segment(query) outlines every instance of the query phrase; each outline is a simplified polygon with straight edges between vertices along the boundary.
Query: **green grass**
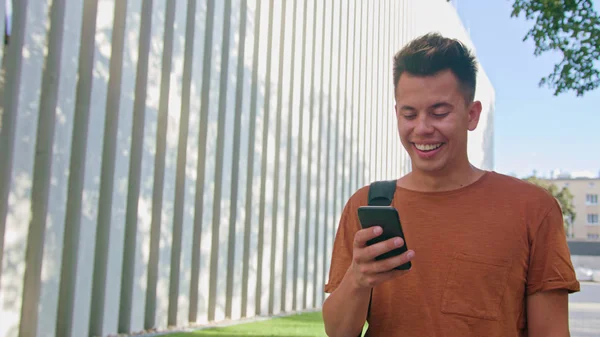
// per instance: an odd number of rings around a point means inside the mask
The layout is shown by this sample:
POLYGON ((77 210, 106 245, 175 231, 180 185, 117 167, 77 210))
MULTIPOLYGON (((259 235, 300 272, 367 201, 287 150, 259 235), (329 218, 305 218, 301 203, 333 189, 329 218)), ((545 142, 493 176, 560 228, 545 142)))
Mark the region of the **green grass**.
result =
POLYGON ((187 333, 178 333, 166 335, 166 337, 235 337, 250 336, 273 337, 325 337, 325 335, 321 312, 306 313, 270 319, 268 320, 242 324, 221 328, 215 328, 205 329, 187 333))

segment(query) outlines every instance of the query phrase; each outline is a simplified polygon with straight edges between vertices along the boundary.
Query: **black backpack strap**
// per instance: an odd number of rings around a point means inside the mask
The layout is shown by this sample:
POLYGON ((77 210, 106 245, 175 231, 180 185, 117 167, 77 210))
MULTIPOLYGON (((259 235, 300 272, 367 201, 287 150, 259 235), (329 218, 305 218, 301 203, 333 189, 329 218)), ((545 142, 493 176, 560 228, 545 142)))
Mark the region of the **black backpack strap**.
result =
MULTIPOLYGON (((376 181, 370 184, 368 195, 368 205, 377 206, 388 206, 392 203, 396 188, 397 180, 385 180, 383 181, 376 181)), ((372 296, 372 289, 368 307, 367 318, 370 312, 372 296)))
POLYGON ((378 181, 371 183, 369 188, 368 199, 368 204, 376 206, 387 206, 391 204, 393 199, 396 188, 397 180, 388 180, 386 181, 378 181))

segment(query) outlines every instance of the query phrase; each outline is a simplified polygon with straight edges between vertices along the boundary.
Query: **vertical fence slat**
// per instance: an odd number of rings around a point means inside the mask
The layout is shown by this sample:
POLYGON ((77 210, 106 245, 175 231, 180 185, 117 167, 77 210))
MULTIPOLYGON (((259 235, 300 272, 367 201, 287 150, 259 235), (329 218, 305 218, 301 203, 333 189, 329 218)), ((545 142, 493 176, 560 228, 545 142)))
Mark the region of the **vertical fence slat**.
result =
POLYGON ((380 0, 380 14, 378 19, 378 23, 380 28, 379 35, 379 50, 378 75, 378 93, 377 97, 379 105, 378 112, 379 127, 377 131, 378 137, 378 147, 379 159, 378 163, 379 169, 379 175, 378 179, 385 179, 386 171, 386 162, 385 157, 387 142, 388 140, 384 131, 386 128, 385 109, 387 105, 386 102, 386 92, 383 84, 386 76, 385 68, 386 53, 385 53, 387 41, 386 39, 387 35, 386 24, 386 0, 380 0))
MULTIPOLYGON (((388 158, 390 158, 390 176, 394 179, 398 178, 396 172, 395 167, 397 164, 397 155, 396 146, 399 138, 395 136, 396 127, 394 109, 394 94, 392 81, 393 75, 393 57, 396 46, 394 39, 395 34, 395 30, 391 30, 389 40, 389 50, 387 58, 387 65, 386 70, 387 76, 385 82, 388 94, 388 106, 387 111, 389 124, 388 128, 391 142, 389 149, 389 153, 388 158)), ((396 1, 390 1, 389 25, 391 26, 395 24, 395 5, 396 1)))
POLYGON ((378 160, 379 174, 378 179, 384 179, 385 173, 385 157, 384 159, 386 138, 384 133, 385 127, 385 119, 384 110, 386 105, 385 92, 382 84, 384 77, 385 42, 386 31, 385 30, 385 19, 386 5, 385 0, 383 0, 379 4, 380 8, 378 20, 379 29, 378 40, 379 45, 378 68, 378 92, 377 96, 378 102, 378 113, 377 118, 379 122, 377 131, 378 137, 378 160))
MULTIPOLYGON (((64 3, 59 1, 52 4, 50 16, 51 22, 47 37, 48 51, 43 72, 42 86, 46 86, 47 90, 41 90, 37 130, 35 159, 33 171, 33 180, 31 196, 31 218, 27 240, 25 273, 24 278, 19 336, 24 337, 34 337, 37 332, 39 314, 38 310, 41 282, 41 272, 45 237, 48 202, 51 174, 54 135, 60 66, 62 47, 62 34, 64 27, 62 18, 64 14, 64 3)), ((23 34, 24 22, 18 24, 19 34, 23 34)), ((15 104, 12 111, 10 106, 5 113, 10 114, 17 109, 15 104)), ((24 13, 18 13, 17 18, 25 19, 24 13)), ((12 90, 10 83, 7 92, 12 90)), ((19 10, 27 10, 22 6, 19 10)), ((15 91, 15 99, 19 98, 15 91)))
POLYGON ((351 182, 352 168, 350 164, 352 159, 352 152, 354 149, 352 134, 352 124, 353 118, 352 113, 353 109, 352 80, 353 76, 354 48, 351 51, 349 47, 350 41, 351 27, 354 27, 355 20, 350 21, 352 19, 350 8, 352 1, 347 1, 346 30, 346 47, 345 88, 345 96, 344 104, 345 122, 344 141, 346 145, 345 149, 346 153, 344 157, 343 164, 346 170, 343 176, 344 178, 345 190, 342 196, 342 208, 343 208, 345 201, 349 196, 351 192, 351 182))
MULTIPOLYGON (((313 122, 315 114, 314 108, 315 90, 315 73, 316 69, 315 65, 316 51, 316 36, 317 4, 313 2, 312 29, 312 45, 311 66, 312 70, 310 74, 309 116, 309 137, 307 145, 308 155, 307 189, 305 203, 306 203, 305 242, 304 277, 304 303, 303 307, 307 309, 308 293, 308 284, 309 276, 308 272, 309 260, 309 251, 312 251, 315 256, 317 255, 318 238, 316 241, 309 241, 309 237, 314 237, 316 233, 317 227, 311 213, 312 210, 311 205, 313 199, 312 190, 313 179, 312 174, 314 145, 313 142, 313 122), (309 242, 313 243, 309 249, 309 242), (312 226, 312 231, 310 230, 312 226)), ((317 263, 312 264, 313 275, 316 275, 317 263)), ((316 293, 316 285, 313 281, 313 293, 316 293)), ((313 295, 313 307, 316 302, 313 295)))
POLYGON ((383 23, 383 14, 382 16, 383 8, 382 1, 377 1, 377 7, 376 34, 375 65, 376 80, 375 85, 375 94, 376 106, 374 115, 376 120, 374 133, 376 144, 378 144, 375 149, 375 171, 372 179, 379 180, 383 178, 383 149, 385 145, 381 144, 383 139, 384 139, 381 130, 383 126, 382 113, 383 108, 381 84, 382 76, 381 72, 382 66, 381 68, 383 53, 382 54, 383 44, 382 42, 384 34, 382 27, 383 23))
MULTIPOLYGON (((393 160, 392 173, 394 179, 399 178, 398 169, 399 159, 400 153, 398 147, 398 141, 399 139, 396 135, 396 122, 394 106, 395 106, 395 96, 392 73, 393 75, 393 58, 399 46, 397 39, 397 29, 393 29, 392 31, 391 44, 391 51, 389 57, 389 77, 391 86, 388 86, 390 91, 390 102, 391 106, 389 111, 394 113, 390 119, 392 123, 391 135, 394 140, 392 148, 392 156, 393 160)), ((392 1, 391 17, 391 24, 396 27, 398 20, 398 5, 399 1, 392 1)))
MULTIPOLYGON (((13 159, 18 105, 22 66, 22 52, 24 40, 25 26, 27 15, 28 0, 21 0, 14 4, 13 11, 11 38, 8 46, 5 50, 6 53, 3 60, 0 76, 0 261, 3 261, 4 241, 8 208, 8 198, 11 185, 11 180, 13 159)), ((0 281, 1 275, 2 268, 0 268, 0 281)))
POLYGON ((346 137, 347 127, 347 89, 348 81, 347 77, 348 53, 348 33, 349 1, 343 1, 340 7, 340 20, 345 28, 340 27, 340 46, 339 51, 340 55, 339 72, 340 83, 339 90, 340 90, 339 97, 340 102, 338 104, 340 118, 335 122, 339 124, 338 129, 338 140, 339 142, 338 153, 340 165, 335 174, 339 183, 339 194, 336 199, 340 204, 336 208, 335 218, 337 219, 344 204, 346 188, 346 163, 348 142, 346 137), (344 4, 346 8, 343 8, 344 4))
MULTIPOLYGON (((401 150, 402 155, 401 160, 402 158, 402 164, 400 165, 400 169, 403 174, 407 173, 407 154, 404 150, 403 146, 400 141, 399 146, 402 151, 401 150)), ((400 15, 401 27, 404 25, 405 19, 405 13, 403 9, 403 0, 400 0, 398 6, 399 4, 399 11, 400 15)), ((398 49, 402 48, 405 42, 404 43, 403 35, 403 31, 399 31, 398 34, 398 49)))
MULTIPOLYGON (((396 132, 397 128, 395 113, 395 94, 393 82, 393 60, 396 50, 398 50, 399 46, 396 36, 397 36, 398 29, 392 29, 391 51, 388 58, 389 62, 388 83, 392 85, 388 85, 390 92, 390 102, 391 106, 389 111, 392 113, 391 119, 392 125, 391 135, 394 140, 392 148, 392 157, 393 159, 392 174, 395 179, 400 177, 398 173, 398 167, 400 159, 400 153, 398 147, 398 143, 399 139, 396 132)), ((399 1, 392 0, 391 19, 391 25, 397 26, 399 21, 398 8, 399 1)))
MULTIPOLYGON (((386 29, 386 35, 385 54, 383 58, 383 78, 382 82, 383 88, 384 105, 382 110, 385 123, 384 124, 384 134, 386 135, 385 146, 385 152, 383 158, 385 173, 385 179, 390 179, 391 169, 393 162, 392 157, 390 157, 392 146, 392 139, 390 131, 391 127, 390 122, 390 92, 388 82, 390 66, 390 61, 389 63, 390 56, 391 44, 392 40, 390 39, 391 33, 391 29, 386 29)), ((392 11, 390 1, 386 0, 385 5, 386 10, 384 10, 385 20, 384 27, 390 27, 391 22, 390 19, 390 15, 392 11)))
POLYGON ((383 21, 383 0, 377 2, 377 18, 376 23, 377 27, 376 34, 376 47, 375 54, 376 52, 375 67, 376 65, 375 74, 376 72, 375 93, 376 107, 374 116, 376 120, 374 133, 375 137, 375 142, 377 145, 375 149, 375 174, 373 179, 378 180, 382 179, 383 174, 382 155, 383 153, 382 148, 385 146, 382 144, 383 136, 380 132, 383 124, 382 118, 382 110, 383 102, 382 104, 381 75, 381 67, 383 43, 382 42, 384 34, 383 29, 381 29, 383 21))
POLYGON ((156 291, 158 278, 160 230, 162 219, 162 214, 165 165, 166 137, 168 120, 169 94, 172 63, 174 23, 176 1, 167 1, 166 5, 163 42, 163 48, 160 91, 156 139, 156 150, 154 168, 152 206, 149 255, 148 261, 144 329, 150 329, 155 327, 156 313, 156 291))
POLYGON ((287 297, 288 251, 289 223, 292 221, 288 221, 290 212, 291 200, 291 168, 293 148, 292 145, 293 139, 292 134, 293 136, 293 106, 295 70, 295 60, 296 54, 295 50, 296 32, 296 18, 297 16, 296 3, 293 10, 292 26, 291 61, 289 95, 288 120, 286 154, 285 192, 284 193, 286 202, 284 209, 284 230, 283 248, 284 256, 282 270, 281 306, 282 308, 286 308, 287 297))
MULTIPOLYGON (((337 107, 339 100, 339 67, 340 61, 338 56, 333 64, 337 66, 335 74, 331 76, 332 88, 329 92, 331 103, 328 113, 330 117, 331 129, 331 138, 330 147, 331 155, 328 159, 332 161, 329 168, 331 171, 331 190, 326 200, 330 205, 328 212, 328 217, 326 221, 328 228, 328 249, 326 254, 331 254, 336 230, 335 216, 337 211, 337 188, 339 180, 337 174, 339 127, 339 115, 337 107), (334 93, 335 87, 337 89, 334 93)), ((338 16, 339 26, 335 24, 333 18, 331 22, 332 28, 337 30, 336 40, 332 38, 331 43, 337 53, 340 54, 341 38, 341 15, 338 16)), ((340 1, 337 11, 340 14, 343 3, 340 1)), ((336 11, 335 3, 332 3, 333 10, 336 11)), ((334 59, 334 53, 332 50, 331 58, 334 59)), ((327 263, 332 263, 330 258, 327 263)))
POLYGON ((252 223, 251 218, 253 203, 252 192, 253 194, 254 168, 254 159, 255 153, 254 149, 255 139, 257 107, 258 79, 258 71, 259 51, 261 6, 262 0, 257 0, 254 19, 254 42, 252 76, 250 106, 248 153, 247 178, 245 202, 245 216, 244 231, 243 254, 244 258, 242 269, 242 277, 241 281, 242 285, 241 298, 241 317, 247 317, 247 313, 249 284, 248 280, 249 270, 251 229, 252 223))
MULTIPOLYGON (((403 146, 400 141, 398 145, 401 151, 400 152, 402 156, 400 157, 401 163, 400 165, 399 163, 399 172, 403 174, 407 173, 406 172, 406 153, 404 150, 403 146)), ((399 1, 398 4, 399 21, 401 22, 400 26, 402 26, 404 21, 405 21, 403 9, 403 1, 399 1)), ((403 32, 399 29, 397 33, 398 37, 398 50, 403 47, 404 41, 402 37, 403 32)), ((394 95, 396 94, 394 91, 394 95)))
POLYGON ((353 3, 353 1, 347 1, 346 20, 346 43, 345 72, 344 81, 345 85, 344 106, 344 133, 343 140, 345 144, 343 160, 342 163, 345 169, 345 170, 342 176, 344 180, 344 190, 342 194, 341 205, 341 209, 343 208, 345 203, 351 192, 351 177, 353 169, 350 164, 354 147, 352 135, 352 115, 353 107, 352 82, 353 74, 354 50, 350 48, 350 42, 355 40, 350 38, 352 30, 354 26, 355 20, 352 20, 354 11, 349 10, 353 3))
MULTIPOLYGON (((397 157, 396 146, 398 138, 394 135, 395 126, 394 101, 394 96, 392 76, 393 72, 393 56, 397 46, 395 42, 395 35, 396 29, 391 29, 389 37, 388 52, 386 66, 386 78, 384 82, 388 93, 388 106, 387 111, 389 124, 388 128, 391 142, 390 145, 388 159, 389 163, 390 177, 394 179, 398 178, 396 174, 397 157)), ((391 0, 390 2, 389 17, 389 26, 396 25, 395 14, 396 6, 397 1, 391 0)))
MULTIPOLYGON (((308 116, 308 138, 307 147, 308 157, 307 166, 308 170, 306 177, 305 205, 306 209, 303 213, 305 218, 304 229, 304 253, 303 264, 304 268, 302 296, 302 309, 308 308, 308 272, 309 250, 309 240, 311 233, 310 229, 311 215, 311 209, 310 205, 311 201, 311 194, 312 190, 311 185, 312 181, 311 177, 312 171, 312 150, 313 114, 314 116, 313 107, 314 70, 315 54, 315 23, 313 22, 312 27, 313 32, 312 45, 312 55, 310 64, 313 69, 310 73, 310 86, 308 116)), ((308 26, 306 22, 308 14, 308 1, 305 1, 304 6, 305 15, 304 16, 304 27, 308 26)), ((306 41, 306 29, 303 40, 306 41)), ((304 71, 301 72, 304 76, 304 71)), ((315 15, 313 15, 313 21, 314 19, 315 15)), ((316 11, 316 5, 314 9, 316 11)))
POLYGON ((99 197, 93 272, 89 334, 91 336, 103 336, 103 326, 104 318, 108 255, 114 184, 115 166, 119 112, 119 108, 123 62, 127 0, 115 2, 114 11, 114 21, 112 35, 111 57, 109 68, 108 91, 106 99, 106 111, 103 144, 99 197))
MULTIPOLYGON (((395 140, 393 144, 392 153, 393 158, 394 158, 392 175, 393 175, 395 179, 400 177, 398 168, 400 163, 401 154, 398 147, 399 139, 397 132, 397 121, 395 113, 395 94, 393 80, 393 58, 396 52, 399 48, 398 38, 397 40, 398 29, 393 29, 392 32, 391 52, 389 56, 389 63, 390 67, 389 74, 389 78, 391 97, 391 111, 393 114, 391 119, 392 121, 392 136, 395 140)), ((394 27, 399 27, 400 18, 398 10, 399 1, 392 1, 392 17, 391 22, 394 27)))
POLYGON ((152 0, 143 0, 141 10, 141 20, 137 68, 136 73, 135 94, 133 112, 132 138, 130 154, 130 159, 125 226, 124 252, 122 268, 121 287, 118 327, 118 333, 130 333, 133 288, 135 269, 135 258, 139 199, 141 178, 141 163, 142 159, 147 87, 149 55, 152 23, 152 0))
MULTIPOLYGON (((397 170, 398 160, 400 154, 397 147, 399 139, 396 132, 396 120, 394 110, 395 101, 393 81, 393 58, 395 51, 398 48, 395 39, 397 29, 391 29, 390 48, 390 52, 388 55, 388 79, 387 84, 390 99, 389 100, 388 114, 390 114, 390 135, 392 140, 393 140, 389 158, 393 158, 391 170, 391 174, 394 179, 399 178, 397 170)), ((397 1, 391 1, 392 5, 390 17, 390 25, 396 26, 397 18, 397 9, 396 11, 397 1)))
POLYGON ((194 224, 192 248, 190 294, 190 307, 189 316, 190 322, 196 322, 198 314, 200 260, 203 213, 204 196, 204 192, 206 145, 208 118, 210 82, 212 55, 212 48, 215 4, 215 0, 208 0, 207 5, 205 33, 202 73, 201 100, 199 127, 196 182, 195 187, 195 201, 194 224))
POLYGON ((172 250, 170 268, 168 313, 167 324, 170 326, 176 326, 177 322, 180 275, 181 266, 182 232, 185 197, 186 165, 187 161, 187 141, 189 130, 190 94, 191 88, 195 27, 196 0, 188 0, 186 18, 185 42, 182 79, 182 100, 180 114, 180 127, 178 141, 178 147, 173 217, 172 250))
POLYGON ((350 70, 348 72, 351 77, 351 87, 349 96, 350 100, 350 129, 349 133, 350 151, 348 163, 349 169, 349 174, 347 180, 349 190, 347 195, 350 196, 356 188, 354 184, 354 175, 356 171, 356 166, 354 163, 354 156, 357 150, 357 143, 355 146, 355 136, 356 134, 354 125, 355 125, 356 116, 355 114, 356 108, 355 99, 357 95, 355 95, 355 69, 357 68, 356 59, 356 32, 358 12, 356 8, 356 1, 352 1, 354 14, 352 24, 352 63, 349 63, 350 70))
POLYGON ((229 213, 230 213, 227 259, 226 297, 225 316, 229 320, 232 316, 233 285, 235 252, 236 231, 238 200, 238 184, 239 174, 241 118, 242 112, 243 87, 246 28, 247 14, 247 1, 241 1, 240 17, 239 48, 236 79, 235 113, 233 143, 233 155, 231 177, 231 197, 229 213))
POLYGON ((302 52, 299 54, 303 56, 300 62, 300 102, 298 122, 299 126, 298 131, 298 152, 296 164, 296 207, 294 211, 294 269, 292 275, 293 298, 292 299, 292 310, 298 310, 298 283, 300 255, 300 216, 305 213, 301 211, 302 189, 302 156, 304 124, 304 76, 306 45, 306 8, 307 2, 304 0, 304 9, 302 12, 302 52))
MULTIPOLYGON (((390 179, 390 166, 393 164, 390 156, 391 145, 392 139, 389 132, 390 128, 389 91, 389 87, 388 82, 390 66, 389 57, 391 45, 391 41, 390 39, 391 33, 390 29, 385 29, 384 48, 384 54, 382 58, 382 81, 383 101, 384 103, 382 111, 384 123, 382 133, 385 137, 384 144, 385 142, 383 158, 384 179, 390 179)), ((390 27, 390 20, 391 4, 389 0, 386 0, 384 4, 384 27, 390 27)))
POLYGON ((379 66, 378 68, 379 57, 378 50, 380 37, 379 26, 380 18, 379 14, 380 0, 374 3, 373 13, 374 17, 372 31, 373 35, 372 48, 373 59, 372 64, 373 77, 372 78, 372 104, 371 127, 372 146, 371 148, 372 156, 371 169, 369 173, 371 181, 379 179, 378 172, 379 168, 378 153, 378 147, 375 145, 378 143, 379 137, 377 132, 379 123, 378 113, 379 113, 379 96, 378 88, 379 78, 378 74, 379 66))
MULTIPOLYGON (((334 134, 335 140, 335 144, 333 149, 334 153, 334 164, 333 177, 334 181, 333 200, 333 206, 330 220, 331 228, 331 243, 333 248, 333 243, 337 229, 337 222, 341 201, 340 193, 343 180, 339 174, 340 150, 340 144, 342 147, 344 143, 340 143, 341 138, 340 131, 340 118, 341 112, 340 106, 341 84, 342 54, 341 50, 342 46, 342 15, 340 15, 338 19, 339 23, 338 28, 337 64, 336 73, 336 84, 337 88, 336 93, 335 120, 335 130, 334 134)), ((340 1, 339 6, 339 11, 341 14, 344 1, 340 1)))
POLYGON ((380 45, 380 56, 379 71, 380 77, 378 82, 379 84, 380 91, 377 97, 379 98, 381 104, 379 110, 380 128, 378 132, 380 135, 380 145, 380 179, 386 179, 387 162, 385 157, 389 140, 386 136, 386 131, 387 118, 386 120, 387 97, 384 83, 386 76, 386 69, 387 69, 385 60, 387 59, 387 36, 388 30, 384 29, 388 26, 386 24, 387 12, 389 9, 387 6, 387 0, 383 0, 381 6, 380 24, 381 29, 380 34, 381 38, 380 45))
MULTIPOLYGON (((367 133, 368 128, 367 127, 367 95, 369 87, 369 76, 371 73, 369 66, 369 57, 370 53, 365 52, 364 60, 365 74, 365 78, 363 82, 364 88, 362 92, 366 94, 361 96, 363 100, 362 111, 362 127, 363 143, 362 160, 360 182, 361 186, 367 184, 366 178, 367 164, 370 158, 368 150, 370 145, 371 140, 367 133)), ((364 46, 366 52, 368 49, 369 44, 370 12, 371 2, 367 2, 366 9, 364 16, 366 16, 366 24, 364 29, 365 33, 364 46)))
MULTIPOLYGON (((281 151, 277 147, 275 150, 275 156, 273 186, 272 220, 271 241, 270 264, 270 274, 269 295, 268 314, 272 315, 274 312, 275 286, 275 263, 277 251, 276 249, 278 220, 279 190, 279 169, 281 151)), ((277 116, 275 136, 275 147, 279 146, 281 142, 282 106, 283 87, 282 82, 283 78, 284 52, 284 48, 286 25, 282 24, 279 43, 278 72, 278 78, 277 82, 278 86, 277 104, 276 111, 277 116)), ((286 7, 287 1, 282 2, 281 17, 282 22, 285 22, 286 7)), ((282 252, 285 257, 285 246, 282 252)), ((284 231, 284 237, 288 234, 284 231)))
POLYGON ((324 240, 323 241, 323 262, 324 260, 323 269, 323 282, 328 279, 327 275, 329 260, 327 256, 329 253, 329 237, 328 233, 331 225, 330 208, 330 202, 329 198, 330 192, 330 179, 329 181, 330 174, 331 152, 331 129, 332 121, 331 117, 332 107, 332 95, 331 95, 333 84, 333 76, 332 72, 333 66, 333 51, 334 31, 333 22, 335 15, 335 10, 333 0, 331 3, 331 22, 330 27, 331 31, 330 38, 330 47, 329 58, 330 62, 329 67, 329 74, 328 78, 329 82, 328 99, 328 107, 326 115, 327 125, 326 161, 325 194, 325 198, 324 202, 325 206, 323 221, 324 240))
POLYGON ((372 172, 370 172, 371 177, 371 181, 378 180, 380 176, 379 173, 380 166, 379 161, 379 147, 377 146, 380 136, 378 132, 380 120, 379 117, 379 109, 380 111, 379 102, 380 102, 379 95, 379 66, 380 56, 379 52, 380 42, 379 38, 380 34, 379 26, 380 20, 380 14, 381 2, 377 2, 374 11, 375 18, 373 30, 374 34, 373 43, 373 52, 374 56, 373 65, 374 79, 373 77, 374 106, 374 110, 372 115, 375 119, 372 123, 372 128, 373 148, 372 146, 373 157, 372 172))
POLYGON ((300 237, 301 233, 300 224, 300 218, 303 213, 301 210, 302 191, 303 185, 302 181, 303 179, 302 170, 303 148, 304 113, 304 103, 305 99, 304 90, 305 68, 306 32, 307 2, 305 0, 304 5, 302 27, 302 41, 300 83, 300 91, 299 116, 298 147, 296 174, 297 181, 296 196, 296 206, 294 212, 294 218, 295 222, 293 231, 294 235, 294 258, 293 281, 293 291, 292 310, 298 310, 298 283, 300 256, 300 237))
POLYGON ((363 8, 363 1, 358 1, 360 9, 356 12, 360 13, 358 26, 359 31, 358 48, 358 62, 357 66, 358 70, 357 100, 357 112, 356 116, 357 120, 357 147, 355 167, 356 174, 355 175, 355 189, 359 188, 361 184, 362 167, 361 163, 364 162, 364 139, 362 129, 364 122, 362 122, 361 115, 363 114, 362 101, 365 91, 362 90, 362 86, 363 82, 362 75, 363 66, 362 62, 363 46, 363 19, 364 15, 363 8))
POLYGON ((272 53, 274 1, 270 0, 269 7, 268 36, 267 49, 265 97, 263 121, 263 132, 261 157, 261 174, 260 195, 259 208, 258 241, 257 248, 258 252, 257 257, 257 275, 255 305, 255 314, 258 315, 262 312, 261 308, 262 298, 262 277, 264 245, 264 228, 266 200, 267 157, 270 109, 271 83, 271 67, 272 53))
POLYGON ((376 63, 375 36, 376 11, 375 6, 376 2, 370 3, 371 5, 371 10, 367 12, 372 14, 370 29, 370 46, 368 55, 370 56, 368 61, 370 77, 370 83, 369 87, 370 95, 369 101, 367 107, 368 114, 366 115, 372 117, 370 118, 365 117, 368 124, 368 130, 367 137, 369 138, 368 155, 368 171, 365 175, 365 182, 370 183, 374 178, 375 166, 375 153, 373 143, 374 145, 375 137, 374 126, 376 122, 373 117, 375 114, 373 98, 376 97, 375 88, 376 63))
MULTIPOLYGON (((82 195, 85 172, 85 167, 93 75, 95 44, 96 20, 98 4, 98 0, 87 0, 84 4, 79 56, 79 64, 74 117, 69 175, 67 203, 64 232, 61 275, 56 332, 57 336, 71 336, 72 330, 77 272, 77 266, 82 200, 82 195)), ((44 90, 48 90, 48 85, 43 83, 44 90)), ((60 19, 62 21, 63 12, 60 19)))
POLYGON ((407 29, 407 33, 406 38, 407 40, 413 37, 418 29, 417 22, 416 20, 410 20, 409 15, 412 15, 414 12, 413 5, 414 4, 409 1, 405 1, 406 6, 408 15, 406 16, 408 19, 407 29))
MULTIPOLYGON (((221 62, 220 85, 218 109, 218 124, 216 148, 216 159, 214 183, 212 227, 211 236, 210 270, 209 281, 208 308, 208 321, 214 321, 215 317, 217 290, 218 262, 221 216, 221 210, 223 179, 223 167, 224 155, 223 157, 225 131, 227 94, 228 85, 229 55, 230 34, 231 26, 231 0, 225 0, 225 6, 223 30, 223 39, 221 49, 221 62)), ((236 230, 234 228, 229 230, 236 230)))
MULTIPOLYGON (((324 0, 322 10, 323 12, 321 24, 322 31, 321 40, 321 46, 319 51, 320 57, 320 77, 318 91, 319 104, 317 116, 317 130, 316 134, 318 135, 317 156, 316 201, 314 223, 315 221, 315 240, 314 271, 313 279, 315 290, 313 298, 315 304, 318 300, 323 302, 323 279, 317 276, 324 271, 318 270, 319 262, 319 256, 324 256, 326 252, 318 253, 322 247, 320 243, 323 238, 321 235, 321 227, 324 227, 320 220, 320 213, 322 201, 322 197, 321 188, 323 184, 321 175, 322 171, 321 167, 323 150, 322 127, 324 114, 323 105, 324 94, 323 90, 325 55, 326 19, 326 3, 324 0), (320 297, 317 291, 320 290, 320 297)), ((315 9, 319 2, 315 0, 315 9)), ((323 265, 325 261, 320 261, 323 265)))

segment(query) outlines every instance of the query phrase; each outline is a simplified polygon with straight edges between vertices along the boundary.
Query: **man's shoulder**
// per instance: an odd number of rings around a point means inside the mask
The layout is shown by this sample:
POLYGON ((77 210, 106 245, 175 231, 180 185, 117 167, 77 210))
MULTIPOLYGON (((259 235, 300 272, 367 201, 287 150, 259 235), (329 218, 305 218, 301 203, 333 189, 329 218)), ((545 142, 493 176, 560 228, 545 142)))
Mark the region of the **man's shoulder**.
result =
POLYGON ((556 200, 549 191, 544 188, 529 181, 515 177, 495 172, 490 172, 491 177, 490 181, 491 187, 489 191, 491 193, 496 193, 516 202, 530 205, 532 204, 544 205, 549 207, 553 205, 556 200))

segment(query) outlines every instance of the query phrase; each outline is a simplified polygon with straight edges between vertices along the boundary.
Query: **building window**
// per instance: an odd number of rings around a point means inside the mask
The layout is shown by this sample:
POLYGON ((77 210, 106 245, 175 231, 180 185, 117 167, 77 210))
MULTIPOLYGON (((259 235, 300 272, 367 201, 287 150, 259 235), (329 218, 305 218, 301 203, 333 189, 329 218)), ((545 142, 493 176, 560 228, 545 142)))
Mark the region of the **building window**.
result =
POLYGON ((586 204, 589 205, 597 205, 598 203, 598 195, 596 194, 586 194, 586 204))
POLYGON ((599 219, 598 214, 587 214, 587 223, 589 224, 593 224, 597 225, 599 223, 599 219))
POLYGON ((598 234, 592 234, 588 233, 587 236, 588 239, 591 240, 596 240, 600 239, 600 235, 598 234))

